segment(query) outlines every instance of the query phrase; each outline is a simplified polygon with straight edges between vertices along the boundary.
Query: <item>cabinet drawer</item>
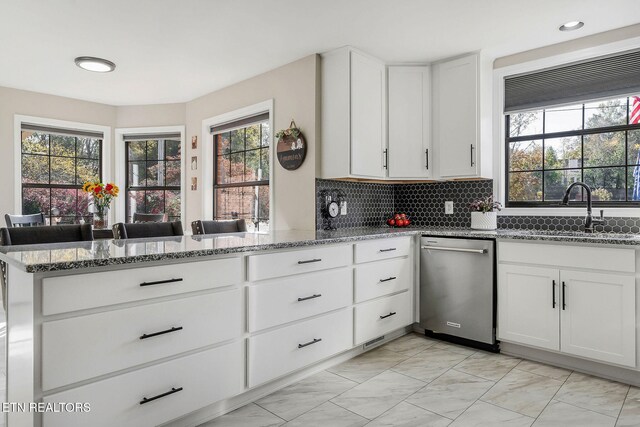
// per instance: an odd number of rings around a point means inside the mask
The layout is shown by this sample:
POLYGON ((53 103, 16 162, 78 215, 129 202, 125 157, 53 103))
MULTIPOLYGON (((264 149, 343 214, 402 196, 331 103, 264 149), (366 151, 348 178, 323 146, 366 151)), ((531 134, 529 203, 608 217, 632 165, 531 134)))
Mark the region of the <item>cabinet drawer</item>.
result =
POLYGON ((248 295, 249 331, 252 332, 312 316, 350 305, 353 301, 353 276, 350 267, 324 272, 319 272, 262 282, 248 287, 248 295))
POLYGON ((140 268, 48 278, 43 279, 43 299, 42 306, 43 314, 47 315, 110 305, 214 288, 236 284, 242 280, 242 264, 240 258, 223 259, 140 268))
POLYGON ((375 263, 371 263, 357 266, 355 270, 355 301, 360 302, 408 289, 410 286, 412 274, 411 269, 411 264, 408 257, 404 257, 375 263))
POLYGON ((351 348, 353 326, 352 309, 347 309, 285 327, 249 338, 248 355, 249 387, 253 387, 351 348))
POLYGON ((262 280, 272 278, 316 271, 345 266, 351 264, 352 256, 352 245, 341 245, 337 246, 320 247, 267 254, 253 255, 248 257, 248 280, 253 281, 262 280))
POLYGON ((42 323, 42 384, 44 391, 101 375, 238 337, 242 332, 241 311, 242 303, 240 289, 232 290, 102 313, 42 323), (170 332, 140 339, 144 336, 164 331, 170 332))
POLYGON ((359 345, 371 339, 376 338, 387 333, 411 324, 411 309, 409 292, 404 292, 399 294, 360 304, 355 309, 355 337, 354 344, 359 345))
POLYGON ((388 238, 357 243, 355 245, 355 263, 361 263, 397 257, 407 256, 410 252, 411 242, 411 237, 401 237, 397 238, 388 238))
POLYGON ((57 413, 47 412, 43 414, 43 426, 48 427, 114 427, 152 427, 172 420, 220 400, 239 394, 243 391, 244 377, 244 356, 242 341, 237 341, 230 344, 191 355, 48 396, 43 399, 45 403, 64 402, 87 402, 91 404, 90 412, 80 413, 57 413), (144 404, 139 403, 145 398, 150 399, 181 387, 181 390, 144 404))
POLYGON ((576 268, 597 269, 621 272, 635 272, 635 250, 624 248, 595 247, 562 245, 544 244, 509 242, 498 242, 498 261, 503 262, 538 264, 568 268, 576 268))

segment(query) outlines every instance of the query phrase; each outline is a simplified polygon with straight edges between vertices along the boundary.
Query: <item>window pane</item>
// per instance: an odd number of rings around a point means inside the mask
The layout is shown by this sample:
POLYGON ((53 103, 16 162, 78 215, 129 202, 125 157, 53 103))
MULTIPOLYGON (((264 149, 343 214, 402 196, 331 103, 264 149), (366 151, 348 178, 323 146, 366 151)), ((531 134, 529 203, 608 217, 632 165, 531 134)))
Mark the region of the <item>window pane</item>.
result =
POLYGON ((99 160, 89 160, 79 159, 77 162, 77 184, 81 185, 88 181, 95 181, 99 180, 100 174, 100 164, 99 160))
POLYGON ((260 174, 260 154, 261 150, 256 150, 246 151, 246 162, 245 181, 254 181, 259 180, 260 174))
POLYGON ((157 141, 159 140, 147 140, 147 160, 162 160, 164 157, 164 146, 157 141))
POLYGON ((165 146, 166 150, 165 155, 167 160, 177 160, 181 158, 181 152, 180 141, 174 140, 166 140, 165 146))
POLYGON ((180 190, 166 190, 166 209, 165 211, 168 216, 169 221, 173 221, 180 220, 181 212, 181 207, 180 190))
POLYGON ((235 219, 239 217, 241 206, 241 194, 239 186, 234 188, 219 188, 215 190, 215 219, 235 219))
POLYGON ((46 188, 23 188, 22 209, 22 214, 34 214, 42 212, 48 215, 50 211, 50 190, 46 188))
POLYGON ((260 125, 258 124, 246 128, 246 150, 250 150, 252 149, 259 148, 261 143, 260 138, 260 125))
POLYGON ((592 197, 593 201, 625 201, 625 167, 618 167, 616 168, 606 168, 584 169, 584 182, 592 188, 592 197))
POLYGON ((148 186, 154 186, 163 185, 163 179, 164 171, 160 172, 159 169, 163 167, 162 162, 154 161, 147 161, 146 164, 146 179, 147 177, 146 184, 148 186))
POLYGON ((224 184, 229 182, 230 168, 230 155, 228 154, 217 157, 216 178, 216 184, 224 184))
POLYGON ((130 141, 127 143, 128 149, 128 160, 132 161, 133 160, 144 160, 146 157, 146 141, 130 141))
POLYGON ((613 132, 607 133, 584 136, 584 166, 604 166, 625 165, 625 132, 613 132))
POLYGON ((88 222, 92 219, 92 215, 89 211, 89 199, 88 195, 84 193, 80 190, 78 190, 78 196, 77 200, 78 208, 77 215, 83 219, 88 222))
POLYGON ((77 143, 77 155, 78 157, 94 159, 99 159, 101 155, 101 144, 99 139, 87 138, 78 138, 77 143))
POLYGON ((640 164, 640 130, 627 131, 628 155, 628 164, 640 164))
POLYGON ((269 146, 270 134, 269 124, 268 122, 261 124, 262 129, 262 133, 261 144, 264 148, 264 146, 269 146))
POLYGON ((228 153, 230 149, 230 135, 229 133, 225 133, 223 134, 219 134, 215 136, 216 140, 217 154, 219 155, 228 153))
POLYGON ((509 154, 509 162, 510 160, 509 169, 512 170, 542 170, 542 143, 539 139, 532 141, 528 141, 514 142, 509 144, 510 151, 509 154))
POLYGON ((269 220, 269 188, 268 184, 263 186, 258 186, 258 201, 259 205, 258 210, 258 215, 259 219, 267 221, 269 220))
POLYGON ((581 156, 582 152, 581 143, 581 138, 578 136, 572 136, 570 137, 545 139, 544 143, 545 147, 545 169, 576 168, 581 166, 581 156))
POLYGON ((545 110, 545 133, 548 133, 577 130, 582 129, 582 105, 575 105, 571 106, 559 107, 545 110))
MULTIPOLYGON (((577 181, 581 181, 581 169, 572 169, 568 170, 564 170, 546 171, 544 174, 544 201, 561 201, 564 196, 567 187, 572 183, 577 181)), ((569 201, 578 201, 582 200, 582 193, 581 188, 576 188, 571 191, 569 201)))
POLYGON ((76 215, 77 189, 67 189, 51 188, 51 213, 52 217, 75 217, 76 215))
POLYGON ((146 207, 145 209, 146 213, 164 213, 164 190, 155 190, 153 191, 146 191, 145 195, 146 203, 146 207))
POLYGON ((40 154, 45 155, 49 154, 49 135, 42 133, 27 131, 22 131, 22 152, 25 153, 40 154))
POLYGON ((33 155, 22 155, 22 183, 49 183, 49 159, 47 156, 33 155))
POLYGON ((269 180, 269 169, 270 165, 269 158, 269 149, 267 148, 263 148, 265 149, 261 149, 261 172, 259 175, 258 179, 261 180, 269 180))
POLYGON ((144 191, 127 191, 127 202, 129 210, 128 211, 129 217, 127 218, 127 222, 133 222, 133 213, 140 212, 145 213, 145 198, 144 191))
POLYGON ((60 156, 74 157, 76 152, 76 138, 71 136, 57 135, 51 135, 51 155, 60 156))
POLYGON ((166 161, 166 167, 165 174, 166 186, 180 186, 181 182, 181 172, 180 170, 181 166, 180 161, 166 161))
POLYGON ((243 182, 244 178, 244 153, 240 152, 241 153, 235 153, 230 155, 230 174, 228 182, 233 183, 243 182))
POLYGON ((509 130, 509 136, 513 137, 529 135, 542 134, 543 132, 543 116, 542 111, 534 111, 532 112, 526 112, 511 114, 509 120, 510 129, 509 130))
POLYGON ((244 150, 244 130, 242 129, 231 131, 230 142, 230 148, 231 152, 236 152, 244 150))
POLYGON ((511 172, 509 175, 509 201, 542 201, 542 172, 511 172))
POLYGON ((623 125, 627 124, 627 98, 603 101, 585 104, 585 129, 597 128, 610 126, 623 125))
POLYGON ((76 177, 75 168, 75 162, 74 158, 58 157, 51 157, 51 184, 63 184, 74 185, 76 177))
POLYGON ((215 219, 245 219, 249 230, 257 230, 264 231, 268 223, 269 215, 269 186, 253 186, 251 187, 238 187, 232 188, 216 189, 216 202, 215 219))
POLYGON ((128 185, 136 187, 139 186, 145 186, 146 172, 145 162, 129 162, 128 167, 128 185))

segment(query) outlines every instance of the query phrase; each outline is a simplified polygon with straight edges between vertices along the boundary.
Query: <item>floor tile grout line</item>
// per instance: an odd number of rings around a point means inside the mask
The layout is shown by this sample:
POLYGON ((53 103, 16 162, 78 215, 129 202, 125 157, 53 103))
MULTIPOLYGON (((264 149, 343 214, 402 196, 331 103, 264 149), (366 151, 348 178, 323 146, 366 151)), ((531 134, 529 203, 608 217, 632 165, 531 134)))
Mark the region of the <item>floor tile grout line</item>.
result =
POLYGON ((523 416, 531 419, 534 421, 530 424, 532 425, 537 419, 528 415, 522 414, 516 411, 514 411, 510 409, 504 408, 498 405, 494 404, 490 402, 482 401, 479 398, 474 404, 478 402, 479 401, 503 410, 504 410, 523 416))
POLYGON ((569 375, 565 379, 562 384, 554 394, 549 401, 535 419, 537 421, 538 419, 544 412, 553 400, 554 400, 558 393, 566 383, 574 371, 571 371, 569 375))
POLYGON ((629 386, 629 387, 626 394, 625 395, 622 406, 621 407, 616 418, 616 426, 625 405, 631 389, 631 386, 629 386))
MULTIPOLYGON (((279 416, 268 409, 259 404, 255 402, 252 402, 247 405, 244 406, 246 406, 250 405, 252 403, 256 405, 262 409, 270 413, 280 419, 284 421, 285 423, 289 421, 279 416)), ((238 409, 240 409, 239 407, 238 409)))
MULTIPOLYGON (((565 382, 575 373, 581 375, 587 376, 599 380, 605 381, 622 385, 626 386, 630 388, 632 385, 599 377, 589 374, 581 373, 583 372, 572 371, 571 375, 569 376, 565 382)), ((599 411, 589 408, 577 405, 577 404, 567 402, 558 399, 558 401, 580 409, 587 410, 611 418, 617 418, 599 411)), ((626 395, 628 395, 628 390, 625 396, 625 400, 623 400, 620 411, 624 405, 626 399, 626 395)))
POLYGON ((403 401, 403 402, 420 409, 422 410, 430 413, 447 419, 453 422, 453 419, 450 418, 446 416, 442 415, 430 410, 423 408, 419 406, 406 401, 407 400, 403 401))

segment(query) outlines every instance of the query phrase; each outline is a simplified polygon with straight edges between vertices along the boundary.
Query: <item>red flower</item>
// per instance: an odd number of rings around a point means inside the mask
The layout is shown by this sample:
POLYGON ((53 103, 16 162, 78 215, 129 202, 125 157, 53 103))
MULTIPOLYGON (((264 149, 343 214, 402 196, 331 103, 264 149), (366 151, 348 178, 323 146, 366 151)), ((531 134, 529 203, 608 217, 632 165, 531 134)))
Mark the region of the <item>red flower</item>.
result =
POLYGON ((102 192, 102 186, 99 186, 99 185, 94 188, 94 193, 97 194, 101 192, 102 192))
POLYGON ((105 190, 108 192, 111 192, 113 188, 113 185, 109 183, 105 186, 105 190))

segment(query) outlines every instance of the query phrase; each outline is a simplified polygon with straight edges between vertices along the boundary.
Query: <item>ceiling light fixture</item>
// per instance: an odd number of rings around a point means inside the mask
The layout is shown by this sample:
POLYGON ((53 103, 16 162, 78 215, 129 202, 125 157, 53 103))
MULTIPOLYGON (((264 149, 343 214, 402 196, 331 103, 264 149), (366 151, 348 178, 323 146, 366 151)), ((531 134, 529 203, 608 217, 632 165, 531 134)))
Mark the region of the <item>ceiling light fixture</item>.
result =
POLYGON ((559 29, 561 31, 569 31, 576 30, 583 27, 584 26, 584 22, 580 21, 570 21, 560 26, 559 29))
POLYGON ((79 67, 83 69, 88 71, 104 73, 113 71, 116 67, 115 63, 105 59, 94 57, 86 56, 83 56, 75 58, 75 64, 79 67))

